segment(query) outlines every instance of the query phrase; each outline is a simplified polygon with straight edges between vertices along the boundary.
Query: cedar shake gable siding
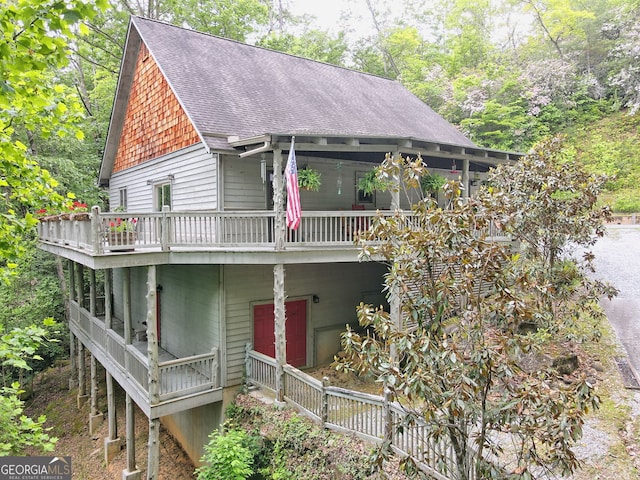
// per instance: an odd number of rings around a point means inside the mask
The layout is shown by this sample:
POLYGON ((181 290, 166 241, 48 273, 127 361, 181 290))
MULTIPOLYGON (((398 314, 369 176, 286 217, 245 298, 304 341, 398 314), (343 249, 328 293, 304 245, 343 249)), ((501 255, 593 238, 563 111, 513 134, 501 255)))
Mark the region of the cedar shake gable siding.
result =
POLYGON ((158 157, 200 142, 200 137, 169 85, 163 74, 145 44, 141 42, 122 131, 117 149, 113 172, 121 171, 158 157))

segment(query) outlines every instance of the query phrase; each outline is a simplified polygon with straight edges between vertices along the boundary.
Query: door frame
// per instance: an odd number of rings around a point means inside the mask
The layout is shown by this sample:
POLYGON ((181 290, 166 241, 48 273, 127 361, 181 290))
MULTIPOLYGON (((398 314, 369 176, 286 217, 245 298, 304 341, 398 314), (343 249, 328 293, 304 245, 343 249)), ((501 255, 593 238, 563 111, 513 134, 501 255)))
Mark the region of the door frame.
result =
MULTIPOLYGON (((314 345, 313 344, 313 332, 311 328, 311 308, 313 295, 303 295, 297 296, 286 297, 285 304, 290 301, 295 301, 306 300, 306 362, 303 368, 313 367, 315 360, 313 354, 314 345)), ((258 300, 250 302, 250 340, 253 346, 254 330, 254 307, 264 305, 274 304, 274 298, 267 300, 258 300)))

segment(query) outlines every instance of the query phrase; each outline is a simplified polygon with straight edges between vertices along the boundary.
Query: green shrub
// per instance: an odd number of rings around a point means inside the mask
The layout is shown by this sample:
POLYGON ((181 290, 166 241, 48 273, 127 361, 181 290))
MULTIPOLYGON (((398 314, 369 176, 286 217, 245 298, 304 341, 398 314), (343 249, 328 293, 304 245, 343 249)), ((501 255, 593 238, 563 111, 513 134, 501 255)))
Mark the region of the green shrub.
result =
POLYGON ((229 429, 224 435, 215 430, 209 437, 210 441, 205 448, 205 455, 200 459, 208 465, 200 467, 196 470, 198 480, 217 480, 221 479, 230 480, 246 480, 253 472, 252 466, 253 462, 253 454, 247 446, 247 434, 242 430, 229 429))
POLYGON ((612 207, 613 212, 622 213, 629 213, 640 212, 640 193, 633 191, 628 191, 621 194, 616 198, 614 203, 612 207))

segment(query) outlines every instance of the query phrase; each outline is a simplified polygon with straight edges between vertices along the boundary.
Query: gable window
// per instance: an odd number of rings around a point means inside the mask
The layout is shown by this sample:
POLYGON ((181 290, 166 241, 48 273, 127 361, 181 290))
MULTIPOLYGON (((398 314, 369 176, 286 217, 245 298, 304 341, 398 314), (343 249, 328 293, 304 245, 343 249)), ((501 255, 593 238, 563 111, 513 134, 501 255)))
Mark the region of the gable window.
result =
POLYGON ((127 211, 127 205, 128 197, 127 188, 123 187, 119 189, 119 209, 123 211, 127 211))
POLYGON ((171 210, 171 185, 170 181, 165 183, 157 184, 155 186, 155 206, 157 211, 162 211, 164 206, 168 206, 171 210))

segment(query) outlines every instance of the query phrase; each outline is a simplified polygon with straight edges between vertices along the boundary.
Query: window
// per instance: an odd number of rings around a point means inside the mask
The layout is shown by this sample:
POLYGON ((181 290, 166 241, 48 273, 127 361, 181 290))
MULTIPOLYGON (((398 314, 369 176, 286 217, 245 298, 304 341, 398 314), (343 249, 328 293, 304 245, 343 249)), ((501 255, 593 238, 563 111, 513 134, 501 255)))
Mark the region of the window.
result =
POLYGON ((127 189, 126 187, 123 187, 119 189, 119 209, 123 211, 127 211, 127 202, 128 198, 127 189))
POLYGON ((168 206, 171 210, 171 183, 164 183, 155 185, 155 205, 157 211, 162 211, 164 206, 168 206))

